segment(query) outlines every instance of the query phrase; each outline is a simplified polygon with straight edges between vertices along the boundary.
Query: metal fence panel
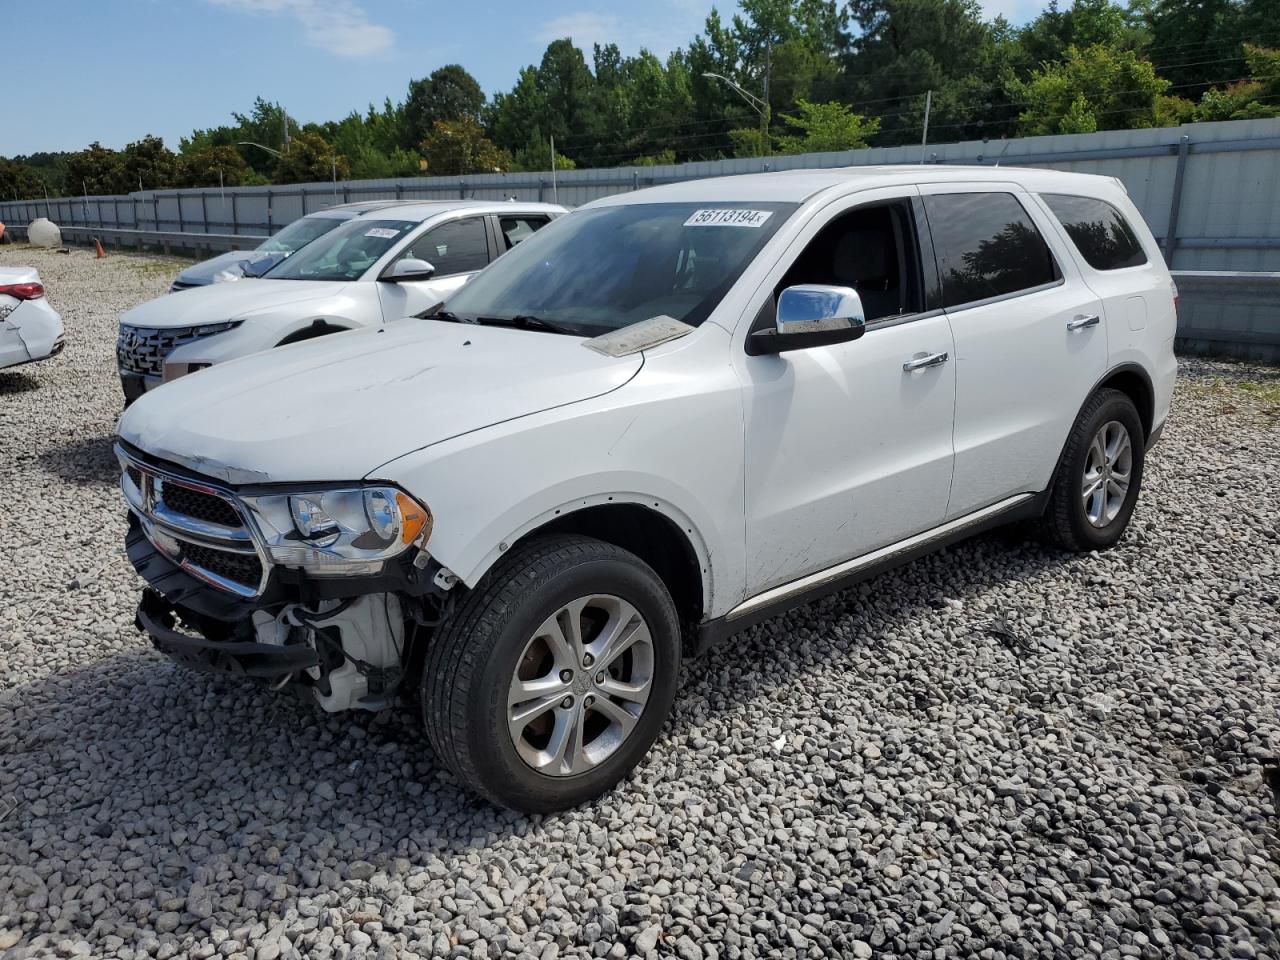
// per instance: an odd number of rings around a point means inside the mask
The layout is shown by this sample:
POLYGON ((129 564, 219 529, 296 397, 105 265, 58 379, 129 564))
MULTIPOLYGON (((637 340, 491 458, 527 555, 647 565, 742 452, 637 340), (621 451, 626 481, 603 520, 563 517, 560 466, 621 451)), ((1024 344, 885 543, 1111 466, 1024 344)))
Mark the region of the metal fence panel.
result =
POLYGON ((1265 339, 1280 330, 1280 289, 1274 280, 1244 281, 1242 273, 1280 273, 1280 117, 1086 134, 894 147, 768 158, 738 158, 663 166, 557 171, 553 190, 550 171, 453 177, 413 178, 172 191, 147 191, 121 196, 0 201, 0 218, 14 236, 23 236, 30 221, 44 215, 60 225, 70 241, 82 243, 99 234, 108 243, 215 250, 251 247, 301 215, 351 200, 456 198, 543 200, 576 206, 607 195, 664 183, 773 170, 929 163, 1036 166, 1118 177, 1162 245, 1174 270, 1213 273, 1198 277, 1187 274, 1183 304, 1193 303, 1195 329, 1225 331, 1212 344, 1233 337, 1257 353, 1280 353, 1265 339))

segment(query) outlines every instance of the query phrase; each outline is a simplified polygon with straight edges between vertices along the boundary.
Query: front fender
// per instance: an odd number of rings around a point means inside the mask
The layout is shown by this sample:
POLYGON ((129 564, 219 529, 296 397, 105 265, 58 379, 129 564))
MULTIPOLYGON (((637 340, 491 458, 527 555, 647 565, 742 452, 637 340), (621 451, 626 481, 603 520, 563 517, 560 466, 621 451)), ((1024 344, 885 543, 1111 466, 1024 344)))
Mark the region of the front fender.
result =
POLYGON ((613 393, 487 427, 424 448, 372 470, 366 479, 396 483, 430 507, 435 521, 427 551, 472 588, 499 557, 520 538, 567 513, 602 504, 638 504, 669 518, 689 540, 703 575, 704 615, 716 617, 742 601, 745 578, 743 432, 740 390, 729 366, 693 365, 689 376, 648 363, 635 379, 613 393))

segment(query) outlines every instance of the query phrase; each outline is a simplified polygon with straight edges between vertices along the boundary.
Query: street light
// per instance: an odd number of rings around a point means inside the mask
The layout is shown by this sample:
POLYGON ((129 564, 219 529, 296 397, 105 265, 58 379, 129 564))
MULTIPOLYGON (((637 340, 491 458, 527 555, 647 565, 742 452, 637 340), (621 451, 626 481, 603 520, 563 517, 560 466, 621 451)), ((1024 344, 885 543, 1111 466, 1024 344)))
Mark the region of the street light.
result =
POLYGON ((277 157, 281 157, 285 155, 280 151, 256 142, 245 141, 236 142, 236 145, 246 145, 258 147, 277 157))
POLYGON ((758 97, 746 90, 730 78, 711 72, 705 72, 701 75, 705 78, 718 80, 723 82, 737 93, 757 112, 761 119, 761 143, 762 155, 769 155, 769 140, 770 106, 768 101, 769 91, 769 70, 767 64, 764 80, 764 99, 758 97))

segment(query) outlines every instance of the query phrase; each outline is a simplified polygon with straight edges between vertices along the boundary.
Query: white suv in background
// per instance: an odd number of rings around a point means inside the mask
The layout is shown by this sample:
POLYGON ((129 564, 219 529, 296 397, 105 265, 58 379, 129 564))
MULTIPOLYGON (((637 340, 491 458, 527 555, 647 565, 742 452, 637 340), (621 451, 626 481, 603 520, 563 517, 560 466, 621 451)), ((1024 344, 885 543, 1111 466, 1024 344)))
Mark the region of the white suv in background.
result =
POLYGON ((565 210, 549 204, 458 200, 395 204, 351 219, 315 239, 258 277, 188 289, 141 304, 121 316, 117 346, 117 362, 126 404, 164 382, 230 359, 328 334, 398 320, 431 308, 463 285, 477 271, 565 210))
POLYGON ((118 427, 123 492, 131 514, 128 555, 147 582, 137 620, 158 648, 182 662, 306 689, 324 709, 379 709, 414 689, 435 754, 467 785, 496 802, 527 811, 551 811, 594 797, 624 777, 657 737, 674 697, 680 659, 767 616, 999 523, 1038 517, 1050 539, 1069 551, 1107 548, 1122 536, 1139 496, 1145 455, 1164 425, 1174 381, 1175 291, 1154 240, 1117 180, 1040 170, 909 166, 778 173, 683 183, 601 199, 560 219, 479 275, 430 319, 250 358, 179 383, 127 410, 118 427))

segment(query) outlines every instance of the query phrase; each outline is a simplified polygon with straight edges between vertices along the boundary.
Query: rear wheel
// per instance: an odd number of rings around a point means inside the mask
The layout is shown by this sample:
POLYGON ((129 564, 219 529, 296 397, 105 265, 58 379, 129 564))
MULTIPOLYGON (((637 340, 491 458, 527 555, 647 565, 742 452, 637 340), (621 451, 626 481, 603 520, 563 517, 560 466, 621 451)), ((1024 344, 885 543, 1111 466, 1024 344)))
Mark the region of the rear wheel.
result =
POLYGON ((1107 388, 1089 398, 1076 420, 1060 462, 1043 524, 1049 536, 1061 548, 1077 552, 1104 549, 1114 545, 1124 533, 1136 504, 1141 486, 1144 464, 1145 438, 1142 421, 1131 399, 1119 391, 1107 388))
POLYGON ((526 812, 547 812, 572 806, 605 792, 627 774, 656 739, 674 698, 680 649, 678 619, 670 595, 653 570, 630 552, 589 537, 555 536, 520 546, 496 565, 431 641, 422 682, 424 720, 428 736, 439 757, 468 787, 498 803, 526 812))

